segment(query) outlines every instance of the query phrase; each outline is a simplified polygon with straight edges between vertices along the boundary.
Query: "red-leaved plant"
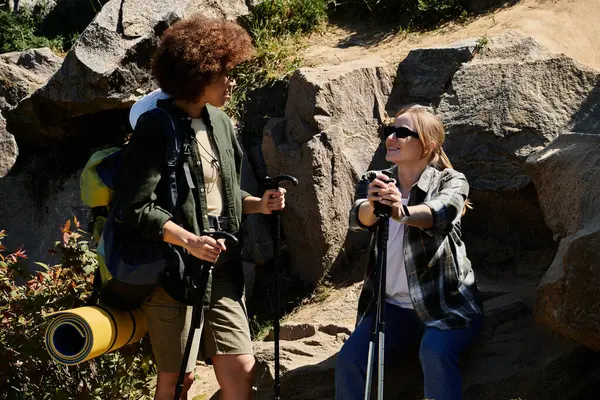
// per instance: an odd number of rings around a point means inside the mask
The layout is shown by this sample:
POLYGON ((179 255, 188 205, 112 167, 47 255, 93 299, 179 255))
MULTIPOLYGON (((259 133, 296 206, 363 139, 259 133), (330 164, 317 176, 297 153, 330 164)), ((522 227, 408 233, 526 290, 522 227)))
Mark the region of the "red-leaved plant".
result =
POLYGON ((21 248, 10 252, 1 242, 7 235, 5 231, 0 231, 0 361, 0 398, 11 399, 143 399, 150 395, 150 381, 155 371, 147 339, 74 367, 68 367, 55 363, 49 356, 44 345, 44 333, 47 321, 43 317, 51 312, 84 306, 92 291, 93 276, 97 266, 95 252, 89 247, 88 234, 82 231, 78 220, 74 218, 60 228, 61 238, 50 252, 60 257, 60 262, 52 266, 37 262, 34 269, 24 263, 27 259, 26 251, 21 248))

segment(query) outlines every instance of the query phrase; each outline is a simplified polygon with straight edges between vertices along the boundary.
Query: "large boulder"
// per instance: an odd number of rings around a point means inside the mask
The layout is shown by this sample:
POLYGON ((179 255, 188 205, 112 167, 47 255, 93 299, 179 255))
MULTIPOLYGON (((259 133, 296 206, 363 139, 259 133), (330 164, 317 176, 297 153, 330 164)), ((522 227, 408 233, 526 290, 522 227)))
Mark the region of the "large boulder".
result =
POLYGON ((4 119, 0 114, 0 178, 4 178, 15 163, 18 155, 18 149, 16 141, 13 135, 12 135, 6 131, 6 124, 4 119))
POLYGON ((547 145, 561 133, 567 131, 578 131, 587 132, 600 124, 597 101, 600 97, 600 73, 563 55, 552 54, 531 38, 524 38, 516 34, 507 35, 479 42, 480 46, 476 55, 468 63, 463 63, 453 76, 446 92, 441 96, 436 111, 444 123, 447 131, 446 149, 458 169, 465 172, 473 189, 484 190, 520 190, 530 183, 530 178, 524 166, 527 156, 547 145))
POLYGON ((447 90, 454 75, 463 64, 471 60, 477 47, 477 41, 473 39, 457 42, 445 47, 434 47, 411 50, 404 60, 398 66, 394 87, 386 108, 392 116, 398 111, 400 107, 409 103, 423 103, 427 104, 438 101, 439 97, 447 90))
POLYGON ((470 198, 476 207, 463 218, 465 238, 473 264, 477 270, 495 275, 541 277, 551 262, 556 245, 552 240, 552 233, 545 224, 529 174, 525 168, 525 160, 531 153, 542 149, 562 132, 573 129, 587 131, 600 125, 600 73, 562 55, 552 54, 533 39, 510 32, 503 36, 462 41, 442 48, 415 49, 399 64, 395 87, 386 107, 390 115, 406 104, 413 102, 431 105, 446 127, 445 149, 457 170, 465 173, 471 186, 470 198))
POLYGON ((46 83, 49 78, 56 72, 62 63, 62 59, 54 54, 49 48, 42 48, 28 50, 21 52, 13 52, 0 55, 0 111, 4 111, 11 107, 15 106, 24 98, 46 83))
POLYGON ((22 170, 19 173, 0 179, 0 197, 2 205, 0 209, 0 230, 6 230, 8 236, 4 243, 10 250, 22 246, 26 251, 30 264, 37 262, 51 263, 58 261, 47 252, 54 247, 54 243, 62 237, 60 229, 68 219, 74 216, 80 221, 85 229, 87 222, 91 220, 89 209, 81 202, 79 188, 79 173, 72 175, 64 180, 48 182, 49 186, 45 188, 44 200, 42 205, 36 191, 40 189, 39 182, 34 182, 31 173, 22 170))
POLYGON ((36 6, 43 5, 50 9, 56 5, 56 0, 7 0, 8 6, 11 11, 18 11, 24 9, 32 9, 36 6))
POLYGON ((540 203, 547 223, 558 239, 562 237, 556 257, 540 283, 536 311, 538 321, 571 338, 596 350, 600 350, 600 305, 595 301, 589 301, 600 297, 600 261, 598 257, 600 250, 600 195, 598 189, 600 182, 600 135, 580 134, 574 133, 559 136, 554 142, 542 151, 530 157, 527 161, 527 166, 538 192, 540 203))
POLYGON ((286 210, 283 214, 283 224, 289 246, 293 268, 305 282, 315 283, 326 273, 336 260, 346 239, 347 231, 347 218, 354 194, 354 187, 357 180, 368 168, 380 141, 377 133, 378 125, 385 116, 384 106, 391 89, 393 77, 378 59, 373 58, 337 66, 316 69, 304 68, 296 71, 290 80, 285 117, 271 119, 265 129, 263 151, 269 175, 290 174, 299 179, 299 186, 295 188, 290 187, 286 210))
POLYGON ((149 91, 155 87, 150 75, 151 58, 158 43, 158 36, 175 20, 198 12, 208 16, 233 19, 248 12, 247 6, 243 0, 176 0, 170 1, 110 0, 81 35, 73 48, 66 57, 62 66, 47 84, 22 102, 18 107, 7 114, 8 128, 18 139, 41 145, 51 140, 73 136, 84 136, 90 134, 89 124, 70 124, 76 117, 99 113, 103 111, 129 107, 138 96, 149 91))
POLYGON ((45 37, 55 38, 61 36, 67 40, 80 33, 87 27, 108 0, 91 0, 87 1, 75 0, 8 0, 8 4, 9 8, 16 12, 27 12, 34 16, 36 23, 36 34, 45 37))

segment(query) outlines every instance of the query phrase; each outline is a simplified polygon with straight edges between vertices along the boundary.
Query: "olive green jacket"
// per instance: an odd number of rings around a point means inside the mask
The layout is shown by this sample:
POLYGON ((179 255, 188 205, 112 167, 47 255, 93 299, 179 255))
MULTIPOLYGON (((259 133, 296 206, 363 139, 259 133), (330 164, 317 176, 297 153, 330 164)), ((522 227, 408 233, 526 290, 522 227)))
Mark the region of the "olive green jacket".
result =
MULTIPOLYGON (((139 118, 131 139, 125 150, 118 180, 117 198, 121 207, 124 222, 138 230, 144 239, 160 242, 163 236, 163 227, 167 221, 172 220, 198 236, 208 225, 207 203, 204 186, 202 165, 197 146, 194 142, 196 133, 191 126, 191 118, 182 110, 174 105, 172 100, 160 100, 157 105, 170 115, 171 121, 165 112, 147 112, 139 118), (187 136, 187 140, 190 144, 191 155, 187 161, 198 189, 201 205, 198 207, 181 168, 177 169, 178 195, 181 211, 176 221, 172 212, 168 207, 167 197, 169 193, 165 171, 167 162, 166 140, 170 140, 166 129, 172 129, 171 120, 176 128, 177 135, 187 136)), ((242 200, 250 194, 240 189, 241 170, 243 153, 237 141, 231 120, 224 112, 208 104, 203 111, 202 117, 208 129, 208 133, 214 141, 221 171, 224 201, 222 215, 228 219, 226 232, 238 235, 242 221, 242 200)))

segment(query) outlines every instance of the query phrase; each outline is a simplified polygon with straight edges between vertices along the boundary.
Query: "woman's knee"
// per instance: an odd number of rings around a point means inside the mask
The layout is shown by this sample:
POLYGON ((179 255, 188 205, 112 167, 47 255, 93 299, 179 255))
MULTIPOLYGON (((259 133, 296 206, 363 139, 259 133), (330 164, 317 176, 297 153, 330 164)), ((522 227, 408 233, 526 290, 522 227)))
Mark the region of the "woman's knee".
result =
POLYGON ((248 357, 244 357, 240 359, 237 365, 237 373, 241 379, 248 380, 252 381, 254 371, 255 363, 255 358, 252 356, 248 357))
POLYGON ((419 358, 422 365, 425 369, 429 366, 441 366, 453 364, 458 362, 458 357, 455 350, 450 344, 443 341, 423 340, 419 350, 419 358))
MULTIPOLYGON (((364 362, 360 358, 360 351, 356 347, 356 343, 352 342, 349 339, 342 347, 339 352, 336 359, 336 365, 335 369, 336 373, 343 373, 349 370, 360 368, 360 365, 364 362)), ((364 360, 365 365, 367 360, 364 360)))
POLYGON ((241 382, 252 383, 255 364, 255 360, 253 355, 227 355, 225 356, 219 356, 213 357, 213 364, 215 368, 215 371, 218 376, 218 380, 226 385, 233 384, 241 382))
POLYGON ((184 388, 190 388, 194 381, 194 371, 187 373, 184 376, 184 380, 183 385, 184 383, 184 388))
MULTIPOLYGON (((168 398, 165 396, 170 396, 171 399, 174 396, 178 378, 179 378, 179 373, 167 372, 159 371, 156 390, 157 394, 157 398, 168 398)), ((194 371, 185 373, 183 383, 183 393, 187 392, 193 383, 194 379, 194 371)))

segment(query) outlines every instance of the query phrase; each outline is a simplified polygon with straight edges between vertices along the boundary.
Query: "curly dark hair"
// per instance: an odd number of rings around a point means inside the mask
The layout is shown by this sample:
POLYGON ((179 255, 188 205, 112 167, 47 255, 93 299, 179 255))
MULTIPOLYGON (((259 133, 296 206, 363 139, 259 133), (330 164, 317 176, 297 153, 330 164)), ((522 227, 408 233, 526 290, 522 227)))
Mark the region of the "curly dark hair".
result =
POLYGON ((153 65, 153 71, 161 89, 173 98, 181 100, 194 101, 202 94, 206 86, 214 81, 220 76, 229 72, 237 65, 250 59, 254 53, 254 48, 250 37, 246 31, 235 22, 218 19, 210 19, 199 14, 179 21, 167 29, 161 38, 161 42, 154 56, 153 65))

